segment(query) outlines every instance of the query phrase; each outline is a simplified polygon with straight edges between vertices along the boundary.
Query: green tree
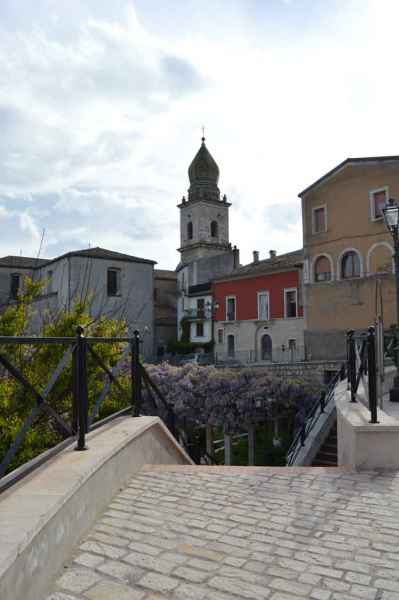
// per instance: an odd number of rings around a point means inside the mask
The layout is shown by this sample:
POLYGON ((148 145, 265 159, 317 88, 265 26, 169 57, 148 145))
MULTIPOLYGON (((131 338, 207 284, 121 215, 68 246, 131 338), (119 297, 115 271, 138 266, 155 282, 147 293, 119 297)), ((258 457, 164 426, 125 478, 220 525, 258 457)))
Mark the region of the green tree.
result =
MULTIPOLYGON (((59 362, 70 346, 65 344, 27 344, 22 345, 4 345, 0 347, 1 354, 7 358, 37 390, 42 393, 59 362)), ((90 297, 84 301, 76 302, 68 313, 61 311, 55 315, 47 315, 40 335, 46 337, 75 337, 77 325, 84 327, 85 335, 96 337, 116 337, 127 335, 127 327, 125 322, 106 318, 93 319, 90 315, 90 297)), ((5 369, 1 368, 0 373, 0 461, 15 439, 18 432, 36 403, 35 395, 25 388, 5 369)), ((26 278, 17 302, 8 308, 0 317, 0 336, 29 336, 33 314, 44 285, 26 278)), ((55 420, 42 412, 28 432, 15 458, 10 466, 10 471, 62 440, 63 435, 55 420)), ((72 410, 72 361, 70 360, 59 377, 48 399, 49 404, 67 423, 71 424, 72 410)), ((119 381, 121 389, 112 384, 110 392, 99 413, 101 418, 128 405, 130 399, 128 370, 125 368, 119 381)), ((108 378, 93 356, 88 351, 87 363, 90 414, 98 397, 108 378)), ((103 363, 111 369, 119 360, 125 345, 116 344, 94 344, 93 349, 103 363)))

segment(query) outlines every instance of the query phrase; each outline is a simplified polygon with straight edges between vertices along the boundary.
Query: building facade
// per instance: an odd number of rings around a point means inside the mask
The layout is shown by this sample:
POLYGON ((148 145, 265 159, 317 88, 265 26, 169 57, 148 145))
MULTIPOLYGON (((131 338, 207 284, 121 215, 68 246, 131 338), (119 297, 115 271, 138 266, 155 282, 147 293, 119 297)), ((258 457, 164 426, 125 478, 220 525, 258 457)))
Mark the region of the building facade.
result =
POLYGON ((154 261, 140 258, 100 248, 89 249, 71 252, 51 260, 37 259, 10 256, 0 259, 0 303, 4 310, 9 304, 18 301, 18 292, 22 289, 24 277, 28 276, 35 281, 43 281, 45 285, 42 295, 33 304, 32 331, 40 331, 43 321, 60 312, 69 312, 75 302, 84 300, 88 302, 93 319, 103 317, 126 320, 130 333, 137 329, 142 333, 143 345, 143 353, 146 358, 152 358, 154 347, 154 324, 153 279, 154 261))
POLYGON ((363 330, 373 324, 383 304, 383 316, 385 329, 396 322, 396 297, 393 261, 393 249, 391 237, 384 225, 382 209, 390 197, 399 199, 399 156, 348 159, 301 192, 304 248, 304 311, 306 323, 305 343, 310 357, 316 359, 346 359, 345 333, 348 329, 363 330))
POLYGON ((218 185, 219 179, 219 168, 205 145, 205 138, 202 138, 202 143, 188 170, 190 184, 187 200, 184 196, 178 207, 180 211, 180 262, 176 269, 178 282, 177 321, 178 339, 195 343, 200 346, 212 343, 212 322, 214 311, 211 283, 213 278, 229 272, 239 265, 239 253, 236 247, 232 248, 229 239, 229 204, 225 195, 221 197, 218 185))
POLYGON ((235 269, 232 273, 217 279, 213 282, 213 294, 217 308, 214 320, 214 331, 216 359, 220 361, 235 359, 242 363, 277 362, 292 362, 305 359, 304 342, 304 324, 302 302, 302 267, 303 259, 302 250, 278 256, 272 250, 270 258, 265 260, 258 260, 258 252, 254 252, 254 263, 235 269))
POLYGON ((177 337, 177 275, 174 271, 154 269, 154 353, 157 358, 162 358, 166 352, 170 343, 176 341, 177 337))

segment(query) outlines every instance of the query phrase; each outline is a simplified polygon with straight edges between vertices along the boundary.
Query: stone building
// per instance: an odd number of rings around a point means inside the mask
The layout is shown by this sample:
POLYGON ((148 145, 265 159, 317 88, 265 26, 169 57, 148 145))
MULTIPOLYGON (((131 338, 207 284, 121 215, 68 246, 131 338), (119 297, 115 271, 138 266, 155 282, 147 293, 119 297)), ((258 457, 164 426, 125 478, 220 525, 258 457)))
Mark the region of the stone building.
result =
POLYGON ((373 324, 382 299, 384 325, 386 329, 396 321, 396 296, 392 257, 393 251, 391 235, 386 230, 381 211, 390 197, 399 199, 399 156, 349 158, 301 192, 304 248, 304 312, 306 323, 305 342, 312 359, 344 359, 346 355, 345 334, 348 329, 362 330, 373 324))
POLYGON ((186 338, 200 345, 213 341, 212 322, 214 307, 211 290, 211 280, 232 270, 239 265, 239 253, 236 247, 232 248, 229 239, 229 204, 225 194, 222 198, 218 187, 219 168, 205 145, 205 138, 202 138, 202 143, 188 170, 190 184, 187 200, 184 196, 178 207, 180 211, 180 248, 181 260, 176 269, 178 281, 178 298, 177 305, 178 339, 186 338))
POLYGON ((112 318, 126 319, 130 332, 137 328, 142 332, 144 357, 149 358, 153 356, 154 340, 153 277, 154 261, 96 247, 88 249, 70 252, 54 259, 48 260, 14 256, 8 256, 0 259, 0 303, 3 309, 12 302, 16 302, 25 276, 45 282, 45 287, 41 296, 34 304, 32 328, 39 332, 42 323, 49 313, 56 315, 59 311, 68 312, 76 301, 86 299, 90 301, 90 311, 94 319, 102 315, 112 318))
POLYGON ((213 292, 217 308, 214 321, 215 335, 215 352, 218 362, 234 359, 242 363, 294 362, 304 360, 305 356, 304 345, 304 324, 302 302, 302 276, 303 254, 300 250, 277 256, 274 251, 270 251, 270 257, 264 260, 259 260, 259 253, 255 251, 253 263, 238 268, 226 275, 218 278, 213 282, 213 292))
POLYGON ((177 275, 175 271, 154 269, 154 340, 155 356, 161 358, 165 353, 170 342, 176 341, 177 337, 177 275))

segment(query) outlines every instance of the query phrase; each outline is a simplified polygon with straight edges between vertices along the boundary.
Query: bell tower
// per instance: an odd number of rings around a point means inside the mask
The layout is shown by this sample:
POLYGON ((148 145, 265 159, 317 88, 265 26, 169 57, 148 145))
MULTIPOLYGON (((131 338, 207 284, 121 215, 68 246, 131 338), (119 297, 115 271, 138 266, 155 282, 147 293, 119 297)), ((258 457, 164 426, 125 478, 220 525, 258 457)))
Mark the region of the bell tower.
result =
POLYGON ((190 185, 187 199, 183 196, 182 200, 178 207, 180 211, 180 246, 178 250, 181 254, 181 265, 188 264, 197 259, 224 253, 230 249, 229 238, 229 221, 228 210, 231 204, 227 201, 226 194, 221 198, 218 186, 219 176, 219 170, 218 166, 205 145, 205 137, 202 137, 202 143, 188 170, 190 185))

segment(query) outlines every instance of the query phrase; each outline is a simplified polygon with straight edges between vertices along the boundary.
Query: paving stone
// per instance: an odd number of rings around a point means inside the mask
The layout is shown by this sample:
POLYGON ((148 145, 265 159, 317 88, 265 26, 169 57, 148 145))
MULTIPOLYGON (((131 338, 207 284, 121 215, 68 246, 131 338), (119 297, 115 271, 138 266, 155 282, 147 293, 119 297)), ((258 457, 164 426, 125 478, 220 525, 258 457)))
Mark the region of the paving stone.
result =
POLYGON ((91 600, 141 600, 145 597, 145 593, 141 590, 136 590, 124 585, 110 581, 102 581, 85 593, 85 597, 91 600))
POLYGON ((100 580, 100 576, 96 573, 88 569, 81 569, 72 567, 63 574, 57 582, 57 585, 61 588, 72 592, 79 593, 83 592, 100 580))
POLYGON ((157 591, 164 592, 168 592, 176 588, 179 583, 177 579, 156 573, 147 573, 139 582, 140 585, 146 588, 157 591))
POLYGON ((208 573, 202 570, 192 568, 188 567, 177 567, 173 573, 174 575, 193 582, 199 583, 203 581, 208 577, 208 573))
POLYGON ((124 563, 120 561, 107 561, 97 567, 97 571, 115 578, 131 583, 135 583, 143 576, 145 572, 142 568, 124 563))
POLYGON ((104 562, 105 558, 102 556, 95 555, 88 553, 85 552, 78 555, 78 556, 74 558, 74 562, 80 565, 91 568, 94 568, 104 562))
POLYGON ((263 587, 257 586, 241 581, 238 579, 234 579, 227 577, 216 576, 209 580, 209 585, 219 590, 233 594, 239 595, 243 598, 250 598, 256 600, 262 600, 269 597, 271 591, 263 587))
POLYGON ((108 558, 116 559, 121 557, 127 553, 127 549, 118 548, 101 542, 93 541, 87 541, 80 546, 81 550, 101 555, 108 558))
POLYGON ((269 582, 269 586, 278 590, 284 591, 285 592, 289 592, 294 594, 308 597, 311 591, 311 587, 310 585, 292 581, 280 578, 274 578, 269 582))
POLYGON ((164 574, 168 574, 175 568, 176 564, 172 562, 168 561, 155 557, 134 552, 124 557, 124 561, 125 561, 133 565, 145 568, 149 570, 153 570, 160 573, 164 574))

